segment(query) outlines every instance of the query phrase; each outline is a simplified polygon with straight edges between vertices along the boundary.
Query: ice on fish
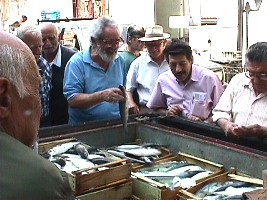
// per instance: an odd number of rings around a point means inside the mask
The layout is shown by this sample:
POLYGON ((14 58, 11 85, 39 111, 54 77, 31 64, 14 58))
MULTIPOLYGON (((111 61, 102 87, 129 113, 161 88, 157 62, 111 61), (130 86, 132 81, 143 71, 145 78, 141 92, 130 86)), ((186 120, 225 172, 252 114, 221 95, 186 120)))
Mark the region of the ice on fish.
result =
POLYGON ((65 159, 66 163, 66 165, 60 169, 69 173, 86 168, 94 167, 95 165, 95 164, 86 159, 80 159, 82 158, 78 155, 70 154, 62 154, 61 157, 65 159))

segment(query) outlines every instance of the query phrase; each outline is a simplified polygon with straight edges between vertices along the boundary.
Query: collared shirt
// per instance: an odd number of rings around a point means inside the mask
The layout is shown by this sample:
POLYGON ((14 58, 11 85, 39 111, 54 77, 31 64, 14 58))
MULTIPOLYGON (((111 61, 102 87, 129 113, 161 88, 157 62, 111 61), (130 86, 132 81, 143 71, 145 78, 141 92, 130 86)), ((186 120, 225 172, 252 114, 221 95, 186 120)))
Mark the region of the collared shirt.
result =
POLYGON ((138 96, 139 94, 139 101, 140 105, 145 105, 148 101, 156 83, 158 76, 169 69, 169 66, 165 58, 161 64, 162 65, 158 65, 155 61, 153 61, 148 52, 146 52, 134 60, 130 66, 127 76, 126 86, 126 90, 132 92, 137 88, 138 96))
POLYGON ((40 97, 41 101, 42 111, 42 117, 47 117, 49 114, 49 93, 52 87, 51 82, 52 75, 52 71, 50 66, 48 62, 42 57, 40 57, 37 63, 40 69, 40 74, 42 78, 40 85, 39 92, 40 97))
MULTIPOLYGON (((81 51, 72 56, 67 65, 65 71, 63 84, 64 84, 63 90, 65 98, 68 100, 74 96, 79 93, 92 93, 110 88, 118 88, 120 84, 124 86, 126 74, 125 67, 125 63, 121 55, 117 55, 115 59, 109 63, 107 70, 104 69, 96 63, 91 59, 91 46, 90 49, 81 51)), ((69 107, 69 123, 72 124, 89 121, 98 120, 106 120, 120 117, 119 110, 119 103, 110 103, 105 101, 94 105, 88 108, 77 108, 69 107)))
POLYGON ((147 104, 147 107, 152 109, 163 108, 168 109, 171 105, 178 104, 183 109, 182 114, 183 117, 187 117, 190 112, 191 104, 193 97, 193 92, 199 92, 206 93, 206 100, 209 105, 207 108, 209 113, 211 113, 212 108, 216 105, 220 97, 223 92, 223 87, 221 82, 216 74, 210 70, 200 66, 193 64, 192 67, 192 72, 190 80, 185 84, 184 84, 176 79, 171 70, 165 72, 159 76, 155 87, 151 96, 151 98, 147 104))
POLYGON ((50 64, 49 62, 50 66, 54 65, 60 68, 61 66, 61 49, 59 44, 57 53, 54 59, 50 64))
POLYGON ((225 118, 239 125, 247 126, 248 125, 258 124, 262 126, 266 126, 267 118, 267 93, 262 93, 256 96, 251 83, 250 79, 246 77, 244 73, 241 73, 234 76, 231 80, 225 91, 221 97, 220 101, 216 106, 213 111, 213 121, 215 122, 221 118, 225 118))

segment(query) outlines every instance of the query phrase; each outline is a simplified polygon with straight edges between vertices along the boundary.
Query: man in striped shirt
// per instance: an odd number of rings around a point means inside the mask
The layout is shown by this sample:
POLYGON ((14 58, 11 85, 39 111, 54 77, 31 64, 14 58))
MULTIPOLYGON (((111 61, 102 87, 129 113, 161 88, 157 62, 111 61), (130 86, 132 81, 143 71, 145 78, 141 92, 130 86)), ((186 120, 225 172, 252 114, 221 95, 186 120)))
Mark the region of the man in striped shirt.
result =
POLYGON ((43 43, 42 42, 42 35, 40 30, 33 26, 23 26, 18 29, 17 33, 17 37, 21 39, 31 50, 36 60, 37 64, 38 65, 40 74, 42 78, 40 85, 39 91, 40 99, 41 99, 42 113, 40 121, 40 127, 50 126, 49 113, 49 93, 51 89, 51 81, 52 73, 51 68, 48 62, 41 56, 43 43))

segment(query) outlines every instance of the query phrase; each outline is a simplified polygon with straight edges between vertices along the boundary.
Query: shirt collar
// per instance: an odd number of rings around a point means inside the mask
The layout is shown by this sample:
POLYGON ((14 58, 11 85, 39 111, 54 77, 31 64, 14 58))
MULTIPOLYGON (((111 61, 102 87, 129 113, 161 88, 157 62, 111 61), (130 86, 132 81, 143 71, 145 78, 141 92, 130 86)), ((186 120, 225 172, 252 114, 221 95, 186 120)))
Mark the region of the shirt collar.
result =
POLYGON ((190 79, 193 81, 199 81, 200 79, 199 73, 198 75, 196 68, 195 70, 196 67, 196 64, 192 64, 192 68, 191 75, 190 79))
POLYGON ((53 64, 57 66, 57 67, 61 67, 61 50, 60 45, 59 45, 57 53, 54 59, 50 64, 50 65, 54 65, 53 64))

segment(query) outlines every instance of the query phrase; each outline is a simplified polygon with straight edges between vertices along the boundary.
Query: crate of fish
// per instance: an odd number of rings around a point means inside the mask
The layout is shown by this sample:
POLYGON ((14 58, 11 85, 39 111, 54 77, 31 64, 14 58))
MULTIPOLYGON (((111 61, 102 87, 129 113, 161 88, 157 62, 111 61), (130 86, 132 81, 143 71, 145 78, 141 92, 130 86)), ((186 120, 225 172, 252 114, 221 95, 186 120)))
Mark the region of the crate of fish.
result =
POLYGON ((114 147, 112 147, 106 150, 107 153, 123 159, 127 159, 131 161, 133 169, 143 167, 157 161, 173 156, 173 155, 170 150, 165 147, 158 144, 150 143, 143 143, 139 140, 138 139, 136 143, 128 144, 124 144, 114 147))
POLYGON ((129 160, 125 159, 119 159, 96 148, 90 146, 77 140, 72 138, 73 139, 62 140, 39 144, 39 153, 43 156, 48 159, 53 163, 61 170, 67 172, 71 185, 73 191, 76 196, 102 189, 109 187, 115 184, 123 183, 131 180, 131 164, 129 160))
POLYGON ((76 200, 90 200, 95 199, 95 200, 99 199, 100 200, 104 199, 117 200, 131 200, 132 198, 132 182, 130 181, 126 181, 128 182, 125 182, 117 184, 113 184, 112 186, 104 188, 105 189, 99 189, 95 191, 92 191, 82 195, 78 196, 76 196, 76 200))
POLYGON ((177 156, 170 157, 156 162, 149 166, 143 168, 139 168, 133 169, 132 175, 133 187, 133 194, 138 197, 142 199, 150 200, 176 199, 178 194, 179 190, 189 188, 206 179, 223 173, 223 165, 216 163, 203 159, 187 154, 182 153, 178 153, 177 156))
POLYGON ((243 199, 244 193, 254 191, 263 188, 263 181, 260 179, 254 178, 243 174, 237 173, 231 169, 230 171, 216 176, 208 179, 186 190, 180 190, 178 194, 178 198, 182 200, 192 199, 196 200, 209 199, 243 199))

